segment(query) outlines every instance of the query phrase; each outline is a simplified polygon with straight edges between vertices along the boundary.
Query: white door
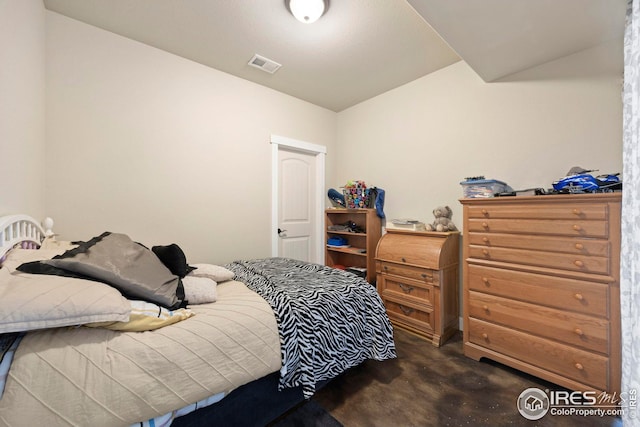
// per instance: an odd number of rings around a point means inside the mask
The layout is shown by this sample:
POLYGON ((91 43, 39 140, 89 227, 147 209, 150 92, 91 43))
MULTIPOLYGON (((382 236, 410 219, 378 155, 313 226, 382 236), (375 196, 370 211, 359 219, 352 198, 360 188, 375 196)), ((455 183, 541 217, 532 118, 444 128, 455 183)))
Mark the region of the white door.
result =
POLYGON ((323 237, 324 233, 324 157, 327 149, 323 146, 272 135, 270 140, 273 145, 272 156, 273 179, 272 184, 272 256, 286 257, 316 263, 324 263, 323 237))
POLYGON ((280 256, 306 261, 312 261, 316 259, 315 248, 315 237, 313 227, 317 219, 314 211, 313 194, 315 187, 315 155, 280 148, 279 153, 279 207, 278 211, 279 217, 278 221, 279 227, 279 245, 278 252, 280 256))

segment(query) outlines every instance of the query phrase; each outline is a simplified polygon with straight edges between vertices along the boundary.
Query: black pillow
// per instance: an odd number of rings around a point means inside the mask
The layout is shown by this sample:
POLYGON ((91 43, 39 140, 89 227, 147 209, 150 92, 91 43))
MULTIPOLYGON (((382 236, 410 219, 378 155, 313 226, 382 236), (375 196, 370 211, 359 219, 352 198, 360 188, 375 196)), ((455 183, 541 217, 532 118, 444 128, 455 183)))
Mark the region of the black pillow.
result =
POLYGON ((187 263, 186 256, 180 247, 176 243, 164 246, 153 246, 152 250, 164 265, 175 275, 181 278, 183 278, 190 272, 196 268, 190 267, 187 263))

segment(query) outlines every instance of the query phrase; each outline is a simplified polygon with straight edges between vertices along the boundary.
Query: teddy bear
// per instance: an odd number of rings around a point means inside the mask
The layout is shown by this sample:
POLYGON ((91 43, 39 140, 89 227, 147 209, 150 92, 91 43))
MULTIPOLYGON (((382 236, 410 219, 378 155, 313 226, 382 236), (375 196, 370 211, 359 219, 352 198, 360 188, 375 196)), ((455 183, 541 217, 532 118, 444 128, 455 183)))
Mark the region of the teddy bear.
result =
POLYGON ((426 224, 427 231, 436 231, 441 232, 458 231, 451 219, 453 214, 451 208, 448 206, 441 206, 434 209, 433 212, 435 218, 434 222, 430 224, 426 224))

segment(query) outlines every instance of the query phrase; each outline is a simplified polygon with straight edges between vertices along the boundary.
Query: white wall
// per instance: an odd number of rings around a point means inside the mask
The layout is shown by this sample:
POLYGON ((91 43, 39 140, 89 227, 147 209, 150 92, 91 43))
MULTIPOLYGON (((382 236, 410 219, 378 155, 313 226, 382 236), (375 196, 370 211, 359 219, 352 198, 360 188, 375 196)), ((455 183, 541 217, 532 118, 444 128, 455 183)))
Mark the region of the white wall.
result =
POLYGON ((271 154, 270 135, 275 134, 327 146, 328 176, 332 173, 331 159, 335 141, 336 113, 283 94, 51 12, 47 12, 47 136, 46 203, 49 213, 56 221, 56 231, 68 239, 86 239, 103 231, 122 232, 147 245, 177 243, 187 252, 189 262, 225 262, 240 258, 266 257, 270 255, 271 154))
POLYGON ((494 83, 484 83, 463 61, 336 114, 296 99, 51 12, 47 12, 47 134, 46 211, 57 220, 57 231, 67 238, 85 238, 106 229, 125 232, 148 244, 178 242, 197 260, 222 262, 240 257, 269 256, 270 175, 269 134, 277 134, 328 146, 327 187, 339 187, 350 179, 362 179, 387 190, 386 211, 388 218, 413 217, 430 223, 432 207, 446 203, 454 209, 454 222, 461 225, 460 182, 466 176, 481 175, 506 181, 514 188, 547 187, 574 165, 610 172, 622 171, 621 138, 621 41, 612 42, 532 69, 494 83))
POLYGON ((606 173, 622 171, 622 62, 622 39, 545 64, 494 83, 484 83, 465 62, 460 62, 362 103, 338 114, 336 165, 330 185, 336 187, 351 179, 362 179, 386 190, 385 211, 389 219, 407 217, 433 222, 432 209, 439 205, 450 205, 454 212, 454 222, 461 228, 461 207, 457 200, 463 196, 460 183, 465 177, 481 175, 506 182, 515 189, 535 187, 550 188, 552 183, 576 165, 606 173))
POLYGON ((28 213, 41 220, 45 215, 43 191, 43 172, 45 149, 45 10, 41 0, 0 0, 0 198, 0 216, 19 213, 28 213))

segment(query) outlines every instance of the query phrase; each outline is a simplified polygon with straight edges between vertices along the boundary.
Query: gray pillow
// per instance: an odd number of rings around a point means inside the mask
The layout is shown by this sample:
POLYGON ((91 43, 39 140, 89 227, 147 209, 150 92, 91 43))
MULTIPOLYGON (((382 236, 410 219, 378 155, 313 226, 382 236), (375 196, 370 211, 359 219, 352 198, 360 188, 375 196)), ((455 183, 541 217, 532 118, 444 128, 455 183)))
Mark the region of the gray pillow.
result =
POLYGON ((107 232, 86 242, 81 242, 78 247, 52 259, 43 261, 42 263, 89 277, 109 284, 120 291, 129 298, 146 300, 163 306, 172 309, 178 308, 184 304, 184 291, 180 278, 172 274, 170 270, 164 265, 152 251, 138 243, 134 242, 127 235, 107 232))

